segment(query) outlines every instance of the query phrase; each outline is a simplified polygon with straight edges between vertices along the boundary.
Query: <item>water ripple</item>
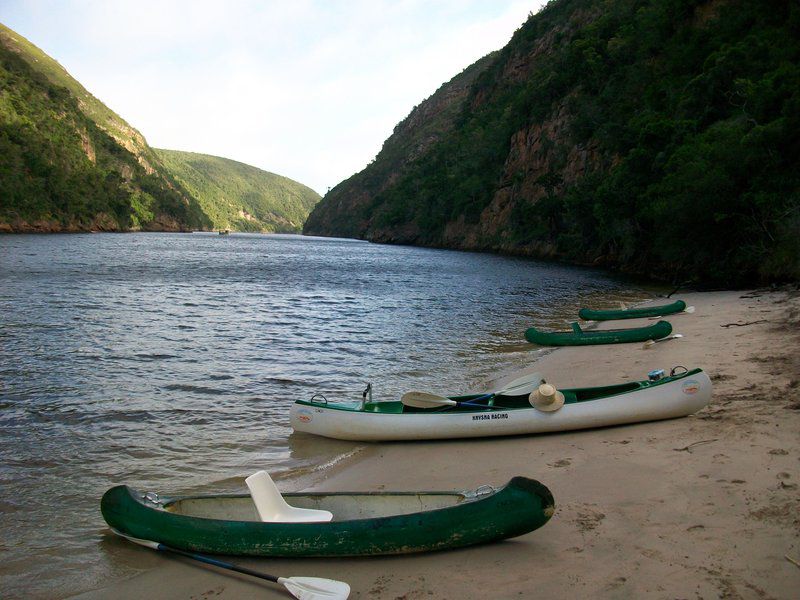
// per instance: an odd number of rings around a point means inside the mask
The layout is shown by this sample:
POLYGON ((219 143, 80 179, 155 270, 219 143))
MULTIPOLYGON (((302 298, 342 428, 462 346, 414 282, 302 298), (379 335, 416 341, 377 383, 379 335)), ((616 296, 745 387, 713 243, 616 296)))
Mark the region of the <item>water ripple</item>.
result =
POLYGON ((528 325, 564 325, 584 303, 636 300, 643 291, 594 271, 492 255, 367 244, 353 241, 291 236, 236 236, 234 245, 216 236, 180 234, 0 235, 0 512, 3 522, 1 597, 58 598, 103 584, 111 577, 132 574, 132 568, 104 548, 101 533, 107 531, 98 510, 98 499, 109 486, 120 483, 167 493, 244 491, 243 476, 265 467, 281 478, 326 467, 359 450, 356 444, 291 435, 287 414, 292 401, 321 392, 331 399, 359 399, 366 382, 374 382, 376 400, 393 398, 410 388, 468 391, 503 371, 526 366, 536 355, 521 337, 528 325), (55 530, 40 524, 59 522, 55 530))

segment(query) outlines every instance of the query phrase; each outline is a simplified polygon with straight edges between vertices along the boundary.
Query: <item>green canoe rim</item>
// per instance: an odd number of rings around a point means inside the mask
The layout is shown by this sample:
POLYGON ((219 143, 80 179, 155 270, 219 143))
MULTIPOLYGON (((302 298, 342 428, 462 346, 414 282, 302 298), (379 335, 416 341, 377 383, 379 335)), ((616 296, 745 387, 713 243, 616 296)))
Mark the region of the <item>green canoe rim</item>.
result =
POLYGON ((531 343, 542 345, 559 346, 591 345, 640 342, 658 339, 668 336, 672 331, 671 323, 660 319, 657 323, 648 326, 628 328, 583 331, 577 323, 572 323, 572 331, 545 332, 532 327, 525 332, 525 339, 531 343))
MULTIPOLYGON (((484 408, 463 405, 436 410, 416 408, 405 406, 399 401, 381 401, 364 403, 363 408, 360 402, 343 403, 309 400, 297 400, 295 404, 316 408, 349 412, 385 414, 386 415, 407 414, 432 415, 479 413, 490 411, 534 410, 526 396, 498 396, 493 398, 494 402, 484 408)), ((603 399, 607 397, 634 393, 642 390, 660 386, 701 373, 702 368, 696 368, 688 371, 665 377, 656 381, 643 380, 611 385, 582 388, 569 388, 559 389, 565 396, 565 404, 572 404, 603 399)), ((458 402, 467 402, 476 398, 485 398, 486 394, 471 394, 447 397, 458 402)))
POLYGON ((434 492, 348 492, 290 493, 284 495, 289 502, 300 496, 320 499, 333 496, 417 496, 423 494, 461 496, 461 500, 450 506, 412 512, 317 523, 276 523, 208 518, 169 512, 169 505, 182 500, 238 498, 250 498, 244 494, 158 498, 123 485, 110 488, 101 499, 101 511, 110 528, 124 535, 161 543, 184 550, 220 554, 267 556, 356 556, 405 553, 441 550, 501 540, 522 535, 543 526, 554 514, 555 504, 551 491, 538 481, 517 475, 502 487, 481 494, 481 487, 473 492, 446 491, 434 492))
POLYGON ((606 310, 596 310, 585 308, 579 309, 579 317, 584 320, 611 320, 653 317, 672 314, 680 312, 686 309, 686 303, 682 300, 678 300, 674 302, 666 305, 626 309, 606 310))

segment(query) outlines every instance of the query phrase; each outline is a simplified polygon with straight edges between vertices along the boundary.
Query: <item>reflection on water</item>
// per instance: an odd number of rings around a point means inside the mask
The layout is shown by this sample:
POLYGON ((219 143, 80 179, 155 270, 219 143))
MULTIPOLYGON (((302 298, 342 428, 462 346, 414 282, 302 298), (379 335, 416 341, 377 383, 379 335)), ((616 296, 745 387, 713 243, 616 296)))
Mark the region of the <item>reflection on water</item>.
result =
POLYGON ((355 444, 289 436, 288 411, 293 400, 321 392, 332 398, 357 399, 367 381, 374 384, 376 399, 392 399, 410 387, 449 393, 476 389, 499 373, 527 366, 536 354, 521 336, 528 326, 565 327, 581 305, 610 306, 644 297, 644 291, 597 272, 492 255, 366 244, 361 242, 288 236, 175 234, 0 236, 0 515, 3 534, 0 549, 0 597, 65 596, 131 571, 100 543, 106 530, 97 506, 105 489, 116 483, 169 492, 243 491, 243 477, 262 467, 285 477, 310 471, 356 449, 355 444))

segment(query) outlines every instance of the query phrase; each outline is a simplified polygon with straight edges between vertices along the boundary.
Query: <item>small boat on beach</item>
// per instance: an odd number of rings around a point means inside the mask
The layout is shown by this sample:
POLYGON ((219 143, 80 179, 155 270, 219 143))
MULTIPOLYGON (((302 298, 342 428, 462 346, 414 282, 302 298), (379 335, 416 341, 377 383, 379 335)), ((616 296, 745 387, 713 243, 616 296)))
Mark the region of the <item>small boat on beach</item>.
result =
POLYGON ((699 368, 676 374, 674 368, 669 375, 656 380, 636 381, 599 387, 564 389, 557 391, 561 404, 557 410, 535 406, 535 396, 522 386, 512 386, 496 393, 441 397, 415 392, 409 394, 421 396, 423 401, 408 405, 403 400, 375 402, 365 400, 346 403, 329 402, 319 394, 308 400, 297 400, 291 409, 291 425, 297 431, 338 439, 360 441, 381 441, 466 438, 546 433, 625 424, 687 416, 705 407, 710 400, 712 385, 708 375, 699 368))
POLYGON ((607 320, 617 320, 639 318, 655 317, 672 314, 679 313, 687 309, 686 303, 680 299, 670 304, 648 307, 612 310, 594 310, 585 308, 581 308, 579 312, 579 317, 584 320, 604 321, 607 320))
POLYGON ((291 493, 282 495, 293 510, 309 513, 326 511, 330 521, 300 522, 264 522, 252 498, 246 494, 234 495, 160 497, 152 492, 142 493, 124 485, 110 488, 101 499, 101 511, 106 522, 118 534, 136 540, 146 540, 180 550, 216 554, 291 557, 311 556, 322 557, 397 554, 448 549, 501 540, 525 534, 544 525, 554 513, 554 499, 548 488, 537 481, 523 477, 515 477, 502 487, 483 486, 473 491, 419 492, 357 492, 291 493))
POLYGON ((576 323, 572 323, 572 331, 547 332, 531 327, 525 333, 526 340, 532 343, 549 346, 567 346, 592 345, 643 342, 649 340, 654 340, 668 336, 673 331, 670 323, 666 321, 658 321, 657 323, 647 326, 635 328, 585 331, 576 323))

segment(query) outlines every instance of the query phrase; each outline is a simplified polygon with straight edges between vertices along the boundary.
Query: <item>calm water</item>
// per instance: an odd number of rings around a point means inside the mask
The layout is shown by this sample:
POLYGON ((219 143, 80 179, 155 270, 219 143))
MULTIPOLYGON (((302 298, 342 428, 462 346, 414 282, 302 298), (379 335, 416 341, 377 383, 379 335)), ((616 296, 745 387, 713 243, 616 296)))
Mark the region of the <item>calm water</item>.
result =
POLYGON ((390 399, 411 388, 456 392, 476 389, 499 373, 527 366, 537 355, 521 336, 530 324, 559 326, 573 319, 580 304, 645 297, 642 290, 601 273, 514 258, 291 236, 176 234, 0 236, 0 597, 63 597, 131 574, 130 568, 104 546, 105 527, 98 509, 100 495, 113 484, 124 483, 156 491, 244 491, 243 478, 261 467, 284 477, 317 468, 356 448, 357 444, 330 442, 290 434, 288 411, 292 401, 323 391, 329 398, 357 398, 367 381, 373 382, 376 399, 390 399))

